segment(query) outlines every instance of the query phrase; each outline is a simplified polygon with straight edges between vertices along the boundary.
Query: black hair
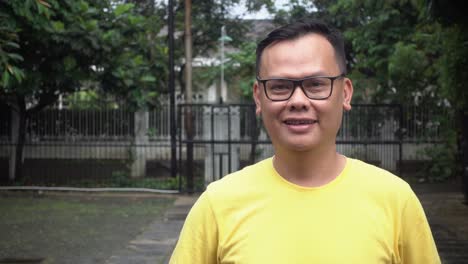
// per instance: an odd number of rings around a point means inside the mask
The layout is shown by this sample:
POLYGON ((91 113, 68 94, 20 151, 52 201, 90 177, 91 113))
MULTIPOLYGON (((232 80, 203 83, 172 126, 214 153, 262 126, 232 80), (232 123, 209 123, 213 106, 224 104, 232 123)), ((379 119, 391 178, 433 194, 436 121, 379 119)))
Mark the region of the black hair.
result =
POLYGON ((346 74, 346 57, 344 47, 344 40, 342 34, 337 29, 333 28, 321 21, 313 19, 308 20, 301 20, 278 28, 269 33, 266 38, 259 42, 256 49, 256 74, 259 76, 262 53, 269 45, 282 41, 290 40, 294 40, 310 33, 318 34, 326 38, 330 43, 334 49, 339 67, 343 74, 346 74))

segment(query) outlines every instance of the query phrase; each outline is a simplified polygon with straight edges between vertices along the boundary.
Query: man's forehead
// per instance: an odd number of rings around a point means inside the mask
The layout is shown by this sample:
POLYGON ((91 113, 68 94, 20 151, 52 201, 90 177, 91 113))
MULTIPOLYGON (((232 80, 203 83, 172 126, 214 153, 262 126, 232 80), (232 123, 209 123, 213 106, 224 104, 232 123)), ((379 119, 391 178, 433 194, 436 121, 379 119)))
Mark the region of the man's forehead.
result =
POLYGON ((289 40, 278 41, 265 48, 261 60, 260 72, 264 74, 271 71, 274 66, 275 71, 285 67, 298 66, 302 64, 312 66, 311 63, 317 71, 324 67, 329 68, 330 64, 336 65, 336 58, 334 49, 328 40, 320 34, 308 34, 297 38, 289 40))
POLYGON ((318 34, 313 34, 311 33, 294 39, 277 41, 271 44, 265 48, 261 57, 261 64, 271 60, 286 60, 293 56, 301 56, 308 57, 317 55, 318 56, 325 56, 335 60, 336 56, 335 51, 333 47, 329 41, 323 36, 318 34))
POLYGON ((302 56, 305 58, 313 56, 318 58, 321 57, 328 57, 328 55, 330 59, 335 59, 335 51, 333 47, 329 41, 323 36, 318 34, 312 34, 312 33, 293 39, 287 40, 277 41, 271 44, 264 49, 261 59, 261 64, 272 60, 288 60, 289 57, 296 56, 302 56))
POLYGON ((275 47, 280 46, 287 45, 291 45, 293 46, 303 42, 310 42, 310 44, 319 43, 321 43, 325 45, 329 45, 332 48, 331 44, 326 37, 320 34, 316 33, 306 33, 308 34, 301 35, 291 39, 279 40, 277 40, 273 42, 264 49, 264 52, 268 50, 274 49, 275 47))

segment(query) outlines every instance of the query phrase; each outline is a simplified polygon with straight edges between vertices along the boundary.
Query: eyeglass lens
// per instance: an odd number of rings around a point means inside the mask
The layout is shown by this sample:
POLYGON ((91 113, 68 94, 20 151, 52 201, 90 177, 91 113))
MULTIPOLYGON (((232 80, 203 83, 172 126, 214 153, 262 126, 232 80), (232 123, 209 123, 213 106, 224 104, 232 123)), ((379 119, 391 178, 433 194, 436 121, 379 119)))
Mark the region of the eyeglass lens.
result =
POLYGON ((267 94, 270 99, 275 100, 285 100, 289 98, 292 94, 297 86, 301 87, 306 96, 312 99, 323 99, 328 97, 332 88, 332 80, 328 78, 316 77, 296 81, 284 79, 278 79, 268 80, 265 82, 267 94))

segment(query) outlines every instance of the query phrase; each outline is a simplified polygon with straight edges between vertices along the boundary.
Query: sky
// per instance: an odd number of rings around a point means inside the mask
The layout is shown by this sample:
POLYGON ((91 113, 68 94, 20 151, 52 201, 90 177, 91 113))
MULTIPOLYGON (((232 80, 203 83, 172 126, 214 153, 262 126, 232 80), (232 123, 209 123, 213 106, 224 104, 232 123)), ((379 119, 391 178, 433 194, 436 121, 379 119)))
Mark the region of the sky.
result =
MULTIPOLYGON (((264 19, 273 18, 273 16, 263 7, 260 11, 252 13, 247 13, 247 9, 246 9, 244 1, 240 1, 242 2, 236 7, 232 10, 232 14, 235 15, 239 15, 242 17, 240 18, 249 19, 264 19)), ((275 3, 277 9, 288 9, 287 5, 289 2, 289 0, 276 0, 275 3)))
MULTIPOLYGON (((238 6, 233 8, 232 13, 235 17, 235 15, 239 15, 242 17, 240 18, 249 19, 264 19, 273 18, 273 16, 264 8, 257 12, 251 13, 247 13, 247 11, 245 7, 245 1, 242 0, 238 6)), ((276 0, 275 3, 277 9, 288 9, 287 4, 288 6, 289 0, 276 0)), ((167 0, 156 0, 156 2, 163 2, 167 4, 167 0)), ((195 1, 197 0, 193 0, 191 1, 195 1)))

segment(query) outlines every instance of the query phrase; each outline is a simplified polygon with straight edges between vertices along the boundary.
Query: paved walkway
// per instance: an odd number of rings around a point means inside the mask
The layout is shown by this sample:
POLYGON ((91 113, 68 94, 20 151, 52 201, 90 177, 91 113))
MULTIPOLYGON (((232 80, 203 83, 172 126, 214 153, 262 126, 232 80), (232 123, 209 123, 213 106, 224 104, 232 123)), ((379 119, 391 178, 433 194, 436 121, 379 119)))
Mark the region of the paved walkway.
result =
POLYGON ((438 250, 444 264, 468 264, 468 206, 463 204, 463 195, 460 193, 427 193, 418 195, 424 208, 429 221, 438 250))
MULTIPOLYGON (((428 218, 442 259, 444 264, 468 264, 468 206, 463 204, 463 196, 460 192, 427 190, 423 188, 415 189, 426 212, 428 218)), ((165 214, 163 219, 156 221, 146 228, 144 232, 133 240, 129 242, 128 246, 110 257, 106 263, 111 264, 141 264, 154 263, 163 264, 167 263, 176 242, 184 220, 191 207, 198 197, 182 195, 177 198, 174 204, 165 214)))
POLYGON ((162 219, 157 220, 145 228, 144 232, 131 241, 129 243, 127 247, 117 252, 105 262, 109 264, 159 264, 168 263, 169 259, 178 237, 181 228, 188 212, 198 197, 196 196, 180 195, 175 201, 173 206, 168 209, 162 219))

